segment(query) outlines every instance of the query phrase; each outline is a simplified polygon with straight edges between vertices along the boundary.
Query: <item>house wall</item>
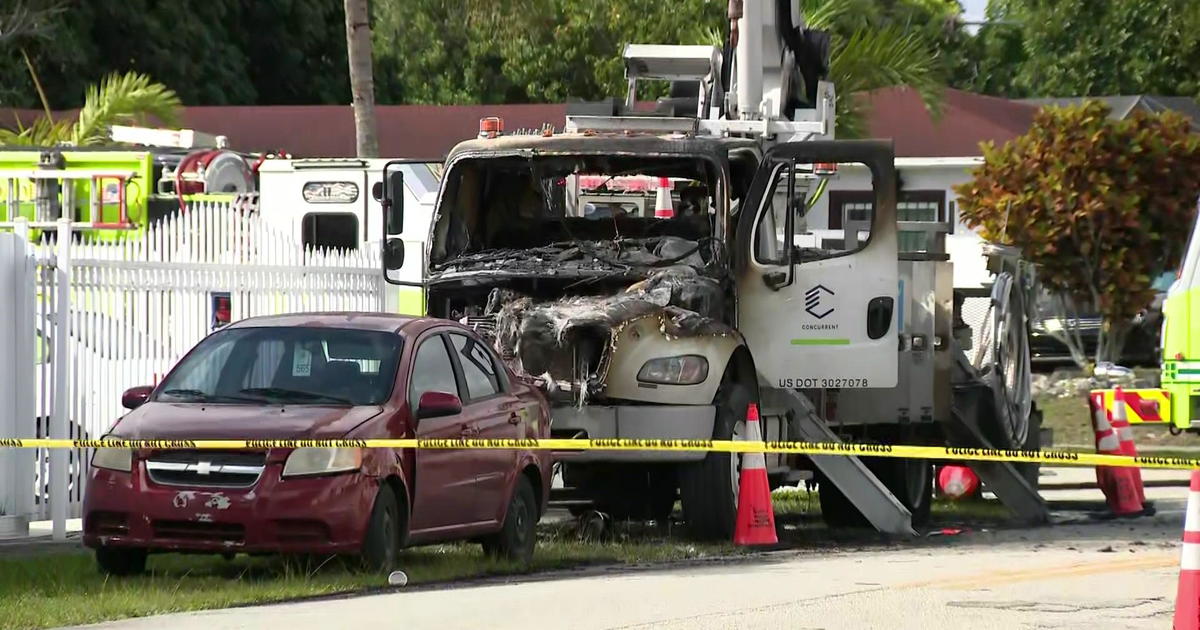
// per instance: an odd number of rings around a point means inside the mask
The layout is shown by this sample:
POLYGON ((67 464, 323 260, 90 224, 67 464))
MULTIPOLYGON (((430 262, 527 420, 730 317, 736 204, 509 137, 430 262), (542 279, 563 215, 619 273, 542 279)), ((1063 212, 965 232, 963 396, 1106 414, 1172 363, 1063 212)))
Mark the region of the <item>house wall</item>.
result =
MULTIPOLYGON (((969 168, 959 165, 905 165, 903 157, 897 160, 897 170, 902 190, 898 199, 903 220, 905 203, 921 202, 926 205, 935 201, 940 202, 940 218, 953 220, 953 230, 946 238, 946 249, 954 266, 954 286, 959 288, 976 287, 990 278, 981 252, 982 240, 977 233, 961 223, 958 213, 958 198, 952 187, 970 180, 969 168)), ((830 202, 841 204, 859 197, 868 200, 871 189, 869 172, 865 167, 843 165, 835 178, 831 180, 828 191, 806 217, 807 230, 817 235, 833 234, 830 224, 830 202), (855 191, 868 195, 853 195, 855 191)))

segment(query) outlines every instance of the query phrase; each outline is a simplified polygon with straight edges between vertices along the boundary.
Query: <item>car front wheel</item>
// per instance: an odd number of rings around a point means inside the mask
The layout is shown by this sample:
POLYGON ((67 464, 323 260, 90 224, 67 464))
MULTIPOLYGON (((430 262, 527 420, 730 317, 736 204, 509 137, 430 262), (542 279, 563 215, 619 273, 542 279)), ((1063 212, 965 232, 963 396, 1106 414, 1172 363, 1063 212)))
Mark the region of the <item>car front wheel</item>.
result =
POLYGON ((388 486, 383 485, 377 494, 364 540, 361 559, 363 565, 367 570, 384 572, 392 570, 396 566, 400 548, 401 530, 401 516, 399 506, 394 493, 388 486))
POLYGON ((502 528, 499 532, 483 539, 482 546, 485 553, 489 556, 517 561, 521 564, 527 564, 531 561, 536 543, 536 525, 538 514, 537 503, 532 485, 526 476, 520 475, 508 507, 502 528))
POLYGON ((139 575, 145 571, 147 553, 146 549, 139 549, 102 546, 96 549, 95 554, 97 564, 101 572, 109 575, 120 576, 139 575))

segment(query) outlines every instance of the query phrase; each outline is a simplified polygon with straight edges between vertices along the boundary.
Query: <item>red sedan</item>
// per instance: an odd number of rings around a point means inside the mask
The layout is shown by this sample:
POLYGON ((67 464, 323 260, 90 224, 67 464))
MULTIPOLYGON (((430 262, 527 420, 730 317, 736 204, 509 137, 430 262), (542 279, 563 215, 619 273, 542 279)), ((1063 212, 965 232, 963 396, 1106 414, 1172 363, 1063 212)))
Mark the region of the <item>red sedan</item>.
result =
MULTIPOLYGON (((143 572, 149 551, 356 554, 371 568, 390 569, 402 546, 458 539, 478 539, 490 554, 527 561, 533 553, 536 524, 545 508, 552 474, 548 451, 319 448, 257 450, 144 450, 98 449, 94 455, 84 505, 84 545, 94 548, 100 569, 113 575, 143 572)), ((549 435, 549 407, 542 394, 510 372, 490 347, 469 329, 445 320, 360 313, 278 315, 241 321, 209 336, 185 356, 158 386, 130 389, 123 400, 132 411, 118 421, 110 435, 127 439, 543 438, 549 435)))

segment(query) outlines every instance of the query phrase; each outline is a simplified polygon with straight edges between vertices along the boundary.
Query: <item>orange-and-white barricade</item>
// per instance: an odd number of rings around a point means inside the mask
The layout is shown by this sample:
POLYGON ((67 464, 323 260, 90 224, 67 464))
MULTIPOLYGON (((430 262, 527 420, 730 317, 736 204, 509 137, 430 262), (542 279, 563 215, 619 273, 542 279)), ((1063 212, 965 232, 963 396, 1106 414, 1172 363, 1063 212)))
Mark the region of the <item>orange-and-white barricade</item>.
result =
POLYGON ((666 177, 661 177, 658 181, 658 187, 656 195, 655 211, 654 216, 657 218, 672 218, 674 214, 672 195, 672 183, 670 179, 666 177))
MULTIPOLYGON (((1130 516, 1143 514, 1143 507, 1137 489, 1138 483, 1130 468, 1103 466, 1096 466, 1097 483, 1105 496, 1109 510, 1116 516, 1130 516)), ((1108 412, 1103 405, 1103 399, 1099 393, 1093 392, 1089 397, 1089 403, 1095 436, 1097 453, 1104 455, 1122 455, 1120 440, 1110 421, 1108 412)))
POLYGON ((1120 389, 1126 418, 1131 425, 1144 424, 1169 423, 1171 416, 1171 400, 1167 391, 1161 389, 1147 388, 1135 388, 1131 389, 1116 388, 1112 389, 1093 390, 1089 393, 1093 396, 1100 396, 1102 405, 1111 418, 1115 410, 1117 399, 1117 391, 1120 389))
MULTIPOLYGON (((778 543, 764 453, 760 452, 746 452, 741 454, 742 462, 739 479, 738 506, 735 524, 734 541, 735 545, 769 545, 778 543)), ((762 437, 758 408, 755 403, 750 403, 747 408, 746 421, 746 441, 762 441, 762 437)))
POLYGON ((1192 470, 1182 542, 1181 558, 1173 627, 1174 630, 1200 630, 1200 470, 1192 470))

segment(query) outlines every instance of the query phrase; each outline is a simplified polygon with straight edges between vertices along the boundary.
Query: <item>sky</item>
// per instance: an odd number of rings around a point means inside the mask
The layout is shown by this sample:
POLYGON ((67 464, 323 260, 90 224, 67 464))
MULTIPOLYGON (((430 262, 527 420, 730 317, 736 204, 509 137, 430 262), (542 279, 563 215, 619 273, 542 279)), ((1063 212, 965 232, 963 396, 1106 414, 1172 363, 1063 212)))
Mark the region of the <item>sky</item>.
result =
POLYGON ((987 0, 959 0, 964 9, 963 14, 966 21, 983 21, 985 10, 987 4, 987 0))

